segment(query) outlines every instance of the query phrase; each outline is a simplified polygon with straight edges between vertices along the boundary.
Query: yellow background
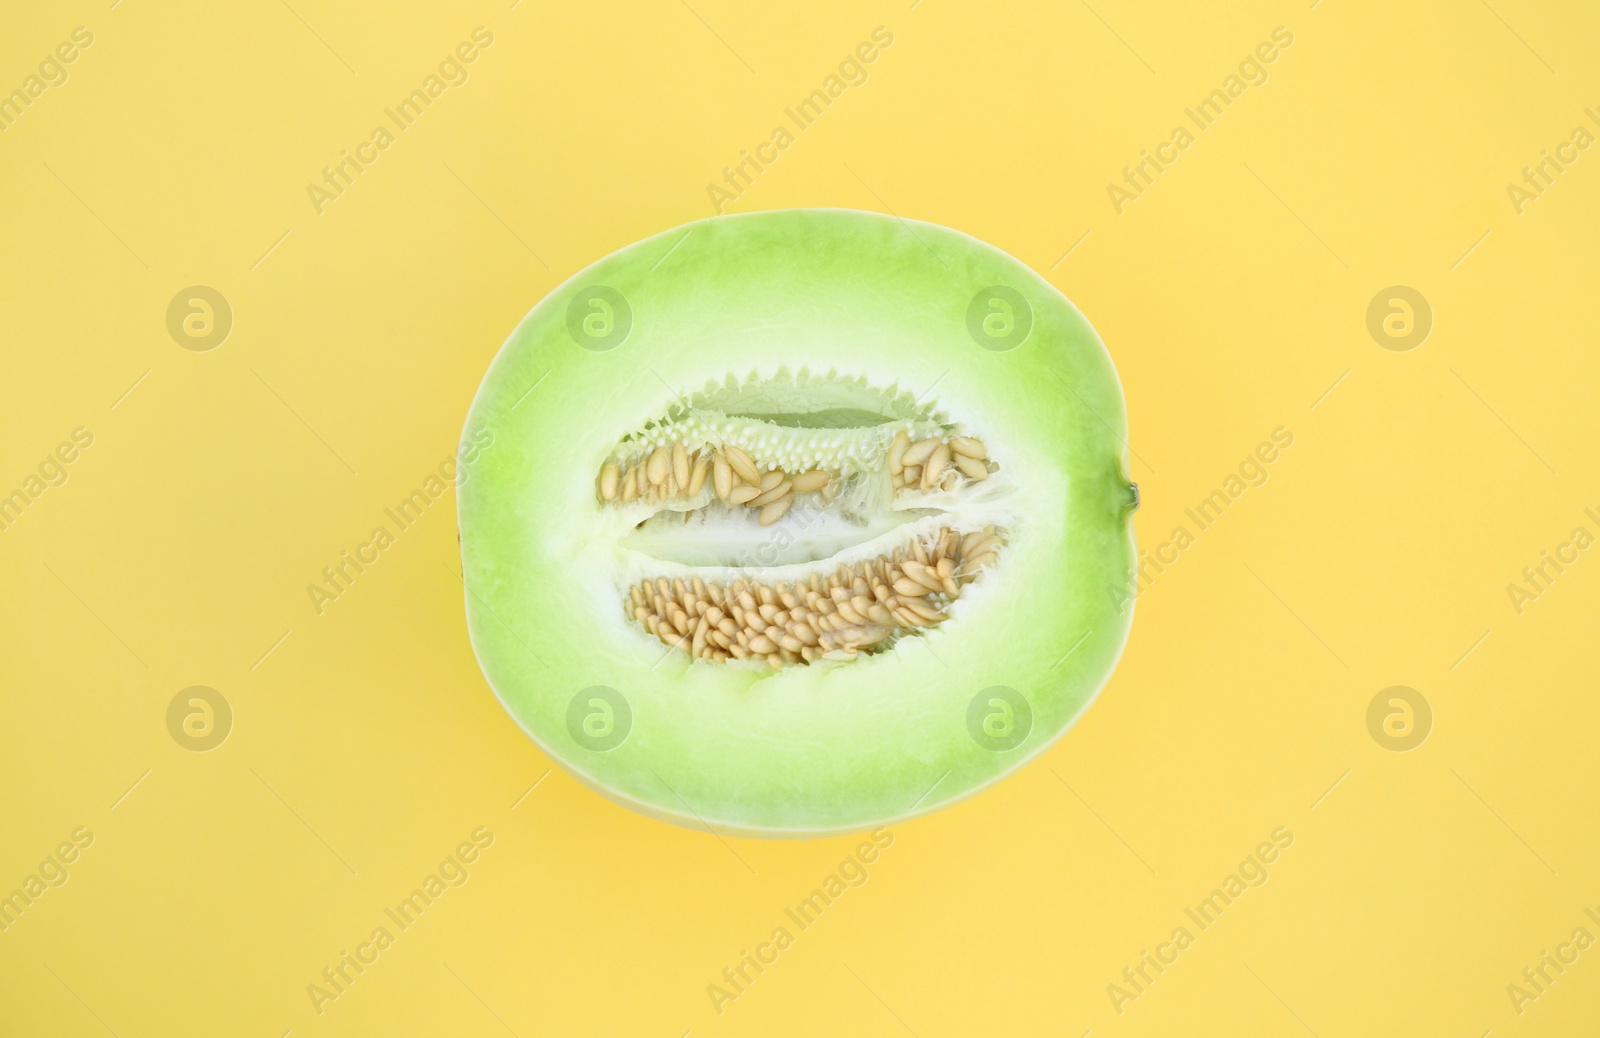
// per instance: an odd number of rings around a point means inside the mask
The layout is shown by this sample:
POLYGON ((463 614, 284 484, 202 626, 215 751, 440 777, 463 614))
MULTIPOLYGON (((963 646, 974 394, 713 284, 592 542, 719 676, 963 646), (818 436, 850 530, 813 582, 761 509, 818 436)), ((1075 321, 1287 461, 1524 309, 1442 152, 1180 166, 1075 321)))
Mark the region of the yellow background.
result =
POLYGON ((1067 1035, 1576 1035, 1600 1017, 1600 950, 1589 950, 1519 1016, 1506 989, 1600 907, 1594 634, 1600 559, 1587 552, 1518 616, 1505 587, 1600 507, 1595 399, 1600 150, 1590 150, 1519 216, 1505 187, 1600 108, 1593 9, 1574 2, 1136 4, 728 3, 349 5, 316 0, 10 5, 0 20, 0 90, 10 92, 79 24, 96 40, 0 138, 0 491, 13 489, 80 424, 95 442, 0 538, 0 894, 82 825, 96 841, 0 939, 0 1033, 7 1035, 1067 1035), (551 767, 491 696, 467 644, 451 497, 440 501, 319 617, 304 590, 452 452, 472 393, 505 334, 543 294, 585 264, 646 235, 713 212, 705 190, 881 24, 895 43, 729 210, 832 205, 889 211, 970 231, 1038 268, 1078 303, 1108 342, 1128 394, 1142 546, 1157 545, 1279 425, 1295 444, 1143 593, 1125 658, 1097 704, 1057 747, 992 791, 908 824, 853 888, 719 1016, 706 991, 836 867, 857 841, 767 842, 718 837, 634 816, 575 783, 551 767), (478 825, 496 836, 469 874, 319 1017, 305 990, 478 825), (469 72, 319 216, 305 188, 481 24, 495 35, 469 72), (1255 86, 1119 216, 1105 190, 1280 25, 1296 37, 1255 86), (1253 888, 1120 1015, 1106 990, 1279 825, 1296 839, 1253 888), (168 301, 192 284, 216 288, 234 308, 230 337, 209 353, 181 349, 166 327, 168 301), (232 704, 233 731, 211 752, 184 750, 166 728, 167 703, 189 685, 213 686, 232 704), (1385 750, 1367 730, 1367 704, 1390 685, 1414 687, 1432 704, 1433 731, 1411 752, 1385 750), (1422 292, 1435 315, 1428 339, 1408 353, 1383 349, 1366 328, 1368 302, 1394 284, 1422 292))

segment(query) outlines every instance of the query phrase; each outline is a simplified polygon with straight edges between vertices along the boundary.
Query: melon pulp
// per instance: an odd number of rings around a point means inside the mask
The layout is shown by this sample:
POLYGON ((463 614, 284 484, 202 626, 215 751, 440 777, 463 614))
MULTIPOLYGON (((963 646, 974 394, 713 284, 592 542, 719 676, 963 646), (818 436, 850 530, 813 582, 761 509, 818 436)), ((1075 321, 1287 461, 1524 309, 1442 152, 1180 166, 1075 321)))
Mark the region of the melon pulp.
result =
POLYGON ((506 341, 479 390, 467 426, 493 428, 496 447, 472 460, 458 493, 468 628, 481 666, 506 709, 549 755, 590 786, 629 807, 690 826, 751 835, 800 836, 864 829, 947 805, 1004 776, 1055 742, 1087 707, 1116 665, 1132 616, 1117 606, 1134 560, 1123 397, 1110 358, 1087 321, 1057 290, 1010 256, 950 229, 849 210, 800 210, 712 218, 639 241, 584 270, 541 300, 506 341))

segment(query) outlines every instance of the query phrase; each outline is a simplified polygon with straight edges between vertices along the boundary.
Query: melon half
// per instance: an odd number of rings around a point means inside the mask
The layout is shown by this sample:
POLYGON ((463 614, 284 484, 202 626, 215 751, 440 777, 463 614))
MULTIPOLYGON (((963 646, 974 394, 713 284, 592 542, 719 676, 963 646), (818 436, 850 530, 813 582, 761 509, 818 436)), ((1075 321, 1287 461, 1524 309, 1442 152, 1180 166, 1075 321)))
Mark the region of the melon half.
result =
POLYGON ((459 506, 465 605, 473 648, 504 708, 548 755, 595 790, 637 811, 697 828, 757 836, 808 836, 865 829, 944 807, 998 780, 1052 745, 1088 707, 1116 665, 1132 619, 1125 592, 1134 559, 1124 400, 1112 361, 1088 321, 1061 293, 1017 260, 964 234, 934 225, 847 210, 795 210, 712 218, 653 236, 602 259, 548 294, 515 329, 494 360, 470 411, 468 429, 493 431, 493 447, 462 463, 459 506))

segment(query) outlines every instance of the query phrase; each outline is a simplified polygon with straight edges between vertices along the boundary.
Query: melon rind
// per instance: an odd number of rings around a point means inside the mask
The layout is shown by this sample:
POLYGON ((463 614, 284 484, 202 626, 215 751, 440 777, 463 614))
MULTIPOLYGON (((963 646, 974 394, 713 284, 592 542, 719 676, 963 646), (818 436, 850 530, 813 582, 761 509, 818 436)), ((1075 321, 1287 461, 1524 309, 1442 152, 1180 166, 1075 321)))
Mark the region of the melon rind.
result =
POLYGON ((866 829, 946 806, 1009 774, 1052 745, 1090 705, 1117 663, 1131 622, 1132 604, 1118 608, 1134 559, 1124 400, 1112 361, 1089 322, 1061 293, 1021 262, 970 236, 939 226, 851 210, 791 210, 711 218, 658 234, 603 258, 549 293, 513 331, 491 365, 470 411, 467 430, 491 430, 494 444, 462 467, 459 514, 467 625, 481 668, 507 711, 548 755, 591 787, 635 810, 697 828, 757 836, 809 836, 866 829), (798 373, 864 378, 874 387, 927 395, 962 431, 983 439, 1015 488, 1004 548, 993 571, 966 589, 945 623, 873 657, 775 669, 752 663, 691 662, 625 618, 594 478, 620 437, 710 382, 798 373), (1031 730, 1021 745, 1000 752, 981 746, 968 730, 968 706, 992 685, 1017 689, 1032 707, 1031 730), (568 732, 568 703, 594 685, 618 690, 633 713, 627 739, 608 751, 586 749, 568 732), (582 348, 568 330, 568 301, 597 284, 622 294, 633 324, 622 344, 600 351, 582 348), (996 284, 1018 291, 1031 308, 1032 331, 1015 349, 988 350, 968 330, 968 304, 996 284))

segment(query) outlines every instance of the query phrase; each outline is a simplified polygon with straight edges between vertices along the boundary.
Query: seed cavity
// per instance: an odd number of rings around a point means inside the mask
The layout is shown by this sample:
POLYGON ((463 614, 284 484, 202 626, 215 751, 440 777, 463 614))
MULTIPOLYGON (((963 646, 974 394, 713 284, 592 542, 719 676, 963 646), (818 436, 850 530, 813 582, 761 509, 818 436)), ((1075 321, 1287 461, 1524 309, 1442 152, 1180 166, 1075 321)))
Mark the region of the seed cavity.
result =
MULTIPOLYGON (((705 520, 705 539, 725 536, 727 515, 744 515, 766 528, 785 522, 802 536, 815 536, 819 514, 838 527, 872 530, 886 515, 960 509, 963 490, 991 479, 1000 469, 983 441, 905 394, 879 415, 823 394, 829 405, 803 415, 786 409, 812 385, 803 379, 764 391, 759 387, 709 391, 625 436, 599 465, 594 492, 603 508, 652 506, 658 519, 705 520)), ((946 524, 931 536, 916 535, 892 552, 824 574, 829 562, 813 563, 809 577, 788 583, 763 582, 760 566, 742 566, 731 583, 655 578, 627 587, 623 608, 628 618, 665 643, 697 660, 766 662, 770 667, 850 660, 886 649, 948 620, 950 607, 999 558, 1005 531, 992 525, 962 533, 946 524)))

